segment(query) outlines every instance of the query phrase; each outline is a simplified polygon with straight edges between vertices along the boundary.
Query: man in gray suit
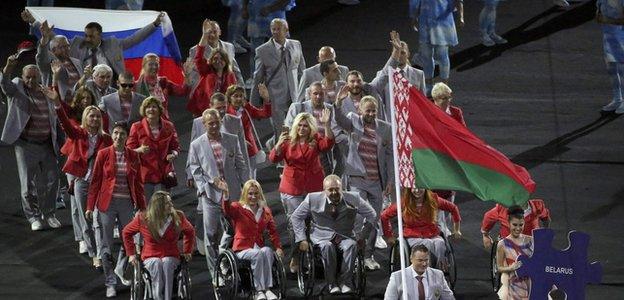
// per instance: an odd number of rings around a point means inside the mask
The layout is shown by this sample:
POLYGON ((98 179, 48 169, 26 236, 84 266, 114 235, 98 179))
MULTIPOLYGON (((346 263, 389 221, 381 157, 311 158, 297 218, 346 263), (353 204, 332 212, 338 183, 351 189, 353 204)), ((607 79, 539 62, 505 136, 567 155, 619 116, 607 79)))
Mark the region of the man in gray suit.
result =
POLYGON ((100 104, 102 97, 116 92, 118 90, 111 86, 113 78, 113 71, 108 65, 104 64, 99 64, 94 67, 91 72, 91 67, 87 66, 84 71, 83 75, 76 85, 76 90, 81 87, 88 89, 94 96, 94 102, 100 104), (92 76, 92 79, 87 79, 92 76))
POLYGON ((455 298, 445 279, 442 271, 435 269, 429 267, 429 259, 430 255, 428 249, 423 245, 417 245, 412 247, 410 257, 411 265, 402 270, 396 271, 392 273, 384 295, 384 300, 399 300, 403 299, 403 292, 407 293, 407 299, 414 300, 436 299, 451 300, 455 298), (401 272, 405 271, 405 283, 403 283, 401 272))
MULTIPOLYGON (((304 70, 299 83, 298 90, 298 94, 297 101, 300 102, 304 101, 306 96, 306 90, 313 82, 322 80, 324 76, 320 70, 320 66, 323 61, 332 60, 336 61, 336 56, 335 52, 333 48, 329 46, 324 46, 320 48, 318 55, 318 63, 311 67, 304 70)), ((347 73, 349 72, 349 68, 342 65, 338 65, 339 75, 339 80, 345 81, 347 77, 347 73)))
POLYGON ((7 144, 14 144, 21 189, 22 208, 26 217, 31 225, 31 230, 35 231, 43 229, 42 219, 52 228, 60 228, 61 224, 55 216, 55 202, 58 185, 59 168, 57 162, 59 147, 57 140, 57 116, 54 106, 46 94, 54 92, 50 89, 44 89, 40 82, 41 75, 39 69, 36 65, 26 65, 22 71, 22 77, 11 80, 11 75, 18 62, 18 54, 10 55, 0 77, 0 87, 7 96, 8 100, 8 112, 0 140, 7 144), (45 183, 43 185, 37 184, 41 182, 45 183))
MULTIPOLYGON (((351 113, 345 114, 342 109, 342 102, 346 98, 347 92, 344 88, 337 97, 335 104, 335 115, 338 125, 347 132, 349 137, 348 145, 348 151, 344 173, 348 179, 349 189, 357 193, 372 205, 378 215, 381 211, 383 203, 383 197, 391 194, 394 176, 392 133, 390 124, 380 119, 376 118, 378 106, 376 99, 371 96, 366 96, 360 101, 358 110, 359 114, 351 113)), ((374 259, 374 248, 377 238, 377 232, 373 231, 367 239, 365 258, 365 265, 368 269, 376 270, 381 267, 374 259)))
MULTIPOLYGON (((342 103, 342 108, 344 113, 348 114, 349 112, 358 113, 359 104, 362 98, 369 95, 374 97, 376 99, 380 99, 379 95, 374 87, 368 83, 365 82, 362 73, 356 70, 352 70, 348 72, 347 78, 347 82, 345 86, 348 92, 342 103)), ((377 117, 383 120, 384 118, 382 110, 379 109, 377 117)))
MULTIPOLYGON (((206 253, 207 264, 211 274, 213 274, 217 252, 217 233, 222 216, 221 202, 225 192, 229 189, 240 188, 249 178, 249 169, 245 163, 237 136, 221 132, 221 118, 218 111, 214 109, 206 109, 202 116, 206 132, 192 142, 189 151, 189 166, 195 183, 197 187, 197 196, 202 208, 203 224, 203 235, 206 253)), ((226 197, 234 198, 226 193, 226 197)))
POLYGON ((390 121, 392 100, 390 99, 389 82, 389 75, 390 69, 398 70, 409 83, 425 94, 426 90, 424 72, 415 68, 410 65, 409 60, 410 54, 408 45, 404 42, 400 40, 399 35, 395 30, 390 33, 391 40, 390 42, 393 48, 391 56, 381 70, 377 72, 376 76, 370 83, 377 91, 381 95, 380 102, 381 106, 379 107, 383 110, 384 120, 390 121))
POLYGON ((109 132, 112 132, 113 126, 116 122, 123 121, 130 125, 140 120, 141 118, 139 110, 142 102, 146 97, 132 91, 135 84, 133 74, 127 71, 126 72, 121 73, 118 79, 118 84, 119 90, 111 94, 102 97, 99 104, 100 109, 107 113, 109 120, 109 132))
POLYGON ((366 236, 377 216, 372 207, 355 193, 349 192, 343 192, 340 178, 335 175, 329 175, 324 179, 323 184, 324 192, 309 193, 305 199, 293 213, 291 217, 292 224, 295 235, 295 243, 299 244, 299 251, 308 251, 310 246, 307 242, 305 220, 310 218, 310 239, 312 243, 320 248, 320 252, 325 264, 325 279, 329 285, 330 293, 334 294, 351 292, 353 288, 353 271, 358 245, 356 241, 366 236), (336 268, 337 264, 336 247, 340 248, 343 252, 342 263, 338 281, 336 277, 336 268), (357 218, 366 220, 368 226, 356 236, 355 230, 360 231, 354 226, 357 218))
POLYGON ((286 38, 288 34, 288 25, 285 19, 273 19, 270 26, 272 37, 269 41, 263 44, 256 49, 254 78, 251 94, 251 99, 252 103, 256 104, 260 103, 260 97, 258 91, 258 84, 263 83, 267 86, 272 104, 272 110, 271 121, 274 135, 267 143, 267 149, 273 148, 273 144, 281 133, 286 113, 290 104, 297 100, 296 95, 298 84, 298 79, 305 68, 305 62, 300 42, 296 40, 286 38))
POLYGON ((75 85, 83 74, 83 67, 80 60, 69 56, 69 43, 66 37, 62 35, 58 35, 54 36, 52 31, 43 29, 48 26, 45 21, 41 31, 42 35, 38 45, 36 57, 36 62, 41 71, 43 85, 50 86, 53 84, 52 79, 52 70, 51 65, 53 61, 58 61, 55 63, 60 63, 61 69, 58 75, 57 82, 59 92, 62 101, 69 102, 72 98, 75 85))
MULTIPOLYGON (((227 53, 232 69, 236 76, 238 86, 243 86, 244 82, 240 68, 235 58, 234 44, 220 40, 221 30, 218 23, 212 20, 205 20, 204 23, 206 27, 204 34, 207 38, 208 43, 204 52, 204 58, 208 61, 209 58, 214 50, 218 49, 222 49, 227 53)), ((190 86, 194 89, 196 88, 200 78, 194 61, 197 45, 190 48, 187 62, 191 62, 192 68, 189 77, 190 86)))

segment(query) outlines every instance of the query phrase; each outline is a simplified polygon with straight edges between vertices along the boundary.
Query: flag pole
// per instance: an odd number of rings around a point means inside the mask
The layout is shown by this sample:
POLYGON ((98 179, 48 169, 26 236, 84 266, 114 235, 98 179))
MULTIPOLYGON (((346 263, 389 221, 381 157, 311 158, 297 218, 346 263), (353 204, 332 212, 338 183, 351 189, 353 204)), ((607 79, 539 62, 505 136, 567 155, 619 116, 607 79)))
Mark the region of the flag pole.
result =
POLYGON ((390 109, 390 116, 392 132, 393 157, 394 179, 397 210, 398 228, 398 236, 400 259, 400 267, 402 291, 402 300, 409 300, 407 296, 405 268, 402 267, 405 265, 406 258, 403 249, 406 249, 405 240, 403 234, 403 228, 402 209, 400 189, 399 162, 399 158, 397 138, 397 116, 395 108, 394 87, 394 81, 395 69, 388 65, 387 71, 390 76, 388 77, 389 81, 389 89, 391 102, 390 109))

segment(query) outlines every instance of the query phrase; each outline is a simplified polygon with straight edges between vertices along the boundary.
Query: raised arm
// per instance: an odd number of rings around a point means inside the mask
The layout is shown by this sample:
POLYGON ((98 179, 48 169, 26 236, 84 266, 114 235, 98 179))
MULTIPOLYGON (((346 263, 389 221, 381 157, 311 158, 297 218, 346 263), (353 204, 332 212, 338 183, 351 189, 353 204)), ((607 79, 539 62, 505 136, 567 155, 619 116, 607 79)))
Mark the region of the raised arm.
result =
POLYGON ((130 48, 144 40, 153 33, 156 28, 160 25, 163 18, 164 18, 165 14, 164 12, 160 12, 156 19, 151 23, 147 25, 130 36, 120 40, 120 44, 123 50, 130 48))
POLYGON ((342 108, 343 102, 349 93, 349 89, 348 85, 344 85, 341 89, 336 97, 336 100, 334 104, 335 119, 338 125, 339 126, 346 131, 351 132, 353 129, 352 121, 345 115, 342 108))

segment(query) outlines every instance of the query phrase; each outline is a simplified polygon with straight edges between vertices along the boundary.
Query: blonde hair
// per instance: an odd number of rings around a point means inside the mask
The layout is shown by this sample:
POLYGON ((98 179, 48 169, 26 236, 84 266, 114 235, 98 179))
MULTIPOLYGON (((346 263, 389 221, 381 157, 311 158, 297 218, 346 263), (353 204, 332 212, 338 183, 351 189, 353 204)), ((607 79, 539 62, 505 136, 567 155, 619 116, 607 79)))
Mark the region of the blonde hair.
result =
POLYGON ((244 183, 239 201, 240 205, 247 205, 249 204, 248 199, 248 194, 249 190, 253 187, 257 188, 260 196, 258 201, 258 205, 262 207, 268 207, 266 201, 262 188, 258 181, 251 179, 247 181, 244 183))
POLYGON ((202 114, 202 121, 204 121, 204 122, 211 116, 215 116, 220 123, 221 121, 220 113, 217 110, 212 108, 207 108, 209 109, 204 110, 202 114))
POLYGON ((160 115, 162 115, 164 110, 164 107, 159 99, 155 97, 151 96, 146 98, 145 98, 142 103, 139 110, 142 117, 145 117, 145 111, 147 107, 153 104, 156 104, 158 108, 160 115))
POLYGON ((449 95, 453 92, 452 91, 449 86, 442 82, 437 82, 433 87, 431 93, 432 98, 435 99, 441 96, 445 95, 449 95))
POLYGON ((377 99, 372 96, 368 95, 366 96, 364 96, 360 101, 359 107, 364 107, 367 103, 371 102, 374 103, 375 107, 378 108, 379 108, 378 102, 377 99))
POLYGON ((155 59, 159 64, 160 58, 159 60, 159 56, 154 53, 148 53, 144 55, 142 59, 142 66, 139 77, 143 76, 145 73, 145 67, 148 62, 153 59, 155 59))
POLYGON ((101 110, 96 106, 92 105, 88 105, 83 111, 82 114, 81 122, 81 126, 83 129, 87 129, 87 117, 90 112, 95 111, 99 114, 100 114, 100 119, 97 132, 98 132, 98 135, 102 135, 106 133, 104 132, 103 127, 103 118, 101 110))
POLYGON ((95 77, 99 75, 100 73, 104 73, 108 74, 112 76, 113 72, 113 71, 108 65, 104 64, 99 64, 95 66, 94 65, 92 76, 95 77))
POLYGON ((298 135, 298 128, 299 124, 303 121, 307 122, 310 129, 310 134, 305 142, 310 143, 314 139, 314 135, 317 133, 318 129, 316 125, 316 119, 309 113, 299 113, 294 119, 292 126, 289 133, 291 147, 294 147, 298 143, 300 138, 298 135))
POLYGON ((180 211, 174 209, 172 204, 171 210, 167 211, 165 209, 167 203, 171 201, 170 193, 163 191, 157 191, 152 196, 146 211, 144 215, 144 219, 151 234, 153 239, 159 240, 160 238, 159 230, 165 223, 168 217, 171 217, 177 234, 179 234, 181 225, 180 211))

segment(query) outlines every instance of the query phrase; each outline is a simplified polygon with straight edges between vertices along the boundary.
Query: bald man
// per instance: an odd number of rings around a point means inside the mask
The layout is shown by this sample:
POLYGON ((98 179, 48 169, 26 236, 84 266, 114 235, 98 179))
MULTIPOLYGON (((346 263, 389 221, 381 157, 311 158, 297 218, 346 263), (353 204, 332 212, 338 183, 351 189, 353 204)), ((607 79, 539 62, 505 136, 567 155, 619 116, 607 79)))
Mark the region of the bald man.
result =
MULTIPOLYGON (((318 63, 311 67, 304 70, 299 83, 297 94, 297 102, 301 102, 305 101, 306 91, 310 84, 316 81, 321 81, 324 77, 320 70, 320 66, 323 61, 331 60, 336 61, 336 54, 334 49, 330 46, 322 46, 319 50, 317 59, 318 63)), ((340 73, 339 80, 346 81, 347 75, 349 71, 348 67, 342 65, 338 65, 338 69, 340 73)))

